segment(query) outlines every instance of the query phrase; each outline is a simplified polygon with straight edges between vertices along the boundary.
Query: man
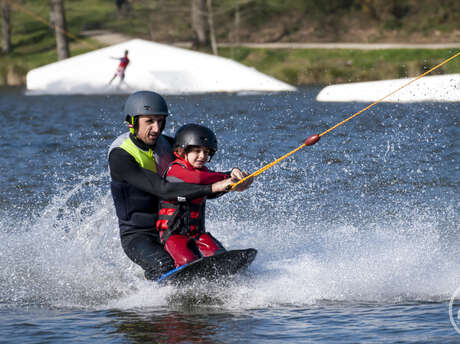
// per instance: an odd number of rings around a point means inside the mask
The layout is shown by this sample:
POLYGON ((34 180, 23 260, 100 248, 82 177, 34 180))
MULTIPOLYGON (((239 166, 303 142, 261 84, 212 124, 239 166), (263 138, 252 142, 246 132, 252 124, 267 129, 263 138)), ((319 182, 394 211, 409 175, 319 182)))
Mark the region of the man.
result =
MULTIPOLYGON (((228 186, 246 175, 236 168, 231 171, 231 177, 211 185, 200 185, 181 183, 168 183, 162 179, 163 173, 173 159, 172 144, 172 139, 161 134, 166 124, 166 118, 169 114, 168 107, 162 96, 154 92, 146 91, 139 91, 129 96, 125 104, 124 110, 130 131, 121 135, 112 143, 108 155, 111 180, 111 189, 119 224, 122 248, 129 258, 144 269, 146 279, 155 280, 163 274, 174 268, 174 262, 160 243, 155 226, 158 216, 158 207, 159 199, 178 201, 206 196, 213 198, 226 191, 228 186)), ((237 187, 234 191, 243 191, 250 186, 253 180, 249 180, 237 187)))

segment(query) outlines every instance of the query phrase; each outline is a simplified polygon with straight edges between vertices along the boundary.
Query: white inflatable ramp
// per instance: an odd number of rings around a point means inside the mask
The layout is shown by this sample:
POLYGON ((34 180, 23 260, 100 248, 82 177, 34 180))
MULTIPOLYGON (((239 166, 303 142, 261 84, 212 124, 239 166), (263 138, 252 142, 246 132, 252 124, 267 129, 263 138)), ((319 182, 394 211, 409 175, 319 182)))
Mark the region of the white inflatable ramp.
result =
POLYGON ((229 59, 180 48, 139 39, 135 39, 126 42, 76 56, 31 70, 27 75, 27 94, 96 94, 129 93, 139 90, 154 90, 163 94, 203 93, 212 92, 267 92, 296 91, 295 87, 229 59), (112 59, 122 57, 125 50, 129 51, 128 55, 130 62, 126 70, 124 82, 120 83, 117 77, 109 86, 109 81, 113 77, 119 61, 112 59))
MULTIPOLYGON (((446 75, 427 76, 418 80, 397 92, 383 101, 388 102, 460 102, 460 74, 450 74, 446 75)), ((331 85, 322 89, 317 96, 316 100, 323 102, 373 102, 389 94, 410 81, 414 78, 405 78, 401 79, 365 82, 331 85)))

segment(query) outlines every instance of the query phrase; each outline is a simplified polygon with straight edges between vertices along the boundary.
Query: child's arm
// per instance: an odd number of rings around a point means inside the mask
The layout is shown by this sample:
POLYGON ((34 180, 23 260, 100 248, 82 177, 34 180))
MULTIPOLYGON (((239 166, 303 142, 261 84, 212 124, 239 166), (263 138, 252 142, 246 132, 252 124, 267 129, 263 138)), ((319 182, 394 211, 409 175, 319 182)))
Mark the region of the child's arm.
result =
POLYGON ((182 167, 182 166, 175 164, 170 167, 167 173, 167 180, 172 182, 176 181, 177 182, 181 181, 186 183, 195 184, 203 184, 201 185, 212 184, 228 178, 231 176, 229 174, 218 172, 211 172, 206 169, 191 171, 182 167), (180 180, 173 180, 178 179, 180 180))

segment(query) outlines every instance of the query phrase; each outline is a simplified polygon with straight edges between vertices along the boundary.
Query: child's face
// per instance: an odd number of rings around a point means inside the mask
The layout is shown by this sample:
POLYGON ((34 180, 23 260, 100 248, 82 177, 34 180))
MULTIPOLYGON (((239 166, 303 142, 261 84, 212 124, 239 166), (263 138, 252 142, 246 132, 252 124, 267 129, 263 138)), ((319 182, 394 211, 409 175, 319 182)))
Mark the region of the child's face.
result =
POLYGON ((185 153, 185 157, 188 162, 195 168, 200 168, 204 167, 206 163, 207 163, 211 152, 208 148, 201 146, 196 146, 191 148, 185 153))

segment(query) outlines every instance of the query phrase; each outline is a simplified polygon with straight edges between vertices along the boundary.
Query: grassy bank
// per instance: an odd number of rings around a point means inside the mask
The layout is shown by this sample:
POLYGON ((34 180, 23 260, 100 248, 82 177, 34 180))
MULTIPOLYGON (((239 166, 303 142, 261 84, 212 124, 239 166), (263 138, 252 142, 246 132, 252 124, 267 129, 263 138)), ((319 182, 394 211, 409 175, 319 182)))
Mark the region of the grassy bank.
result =
MULTIPOLYGON (((354 50, 342 49, 280 49, 226 48, 218 50, 222 56, 232 58, 239 62, 294 85, 313 84, 323 84, 391 79, 417 76, 458 52, 458 49, 441 49, 437 50, 423 49, 354 50)), ((436 74, 460 73, 460 58, 456 58, 433 73, 436 74)))

